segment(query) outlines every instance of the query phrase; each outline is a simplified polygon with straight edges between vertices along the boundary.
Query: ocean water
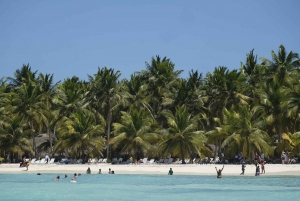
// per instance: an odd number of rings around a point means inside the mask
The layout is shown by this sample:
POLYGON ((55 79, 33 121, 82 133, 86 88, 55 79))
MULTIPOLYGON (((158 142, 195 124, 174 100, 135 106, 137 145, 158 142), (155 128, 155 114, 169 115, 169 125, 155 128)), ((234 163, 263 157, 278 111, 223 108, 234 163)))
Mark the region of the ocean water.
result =
POLYGON ((270 176, 264 175, 256 177, 254 176, 225 176, 221 179, 217 179, 216 176, 188 175, 137 175, 119 174, 111 175, 105 174, 99 175, 95 174, 87 175, 85 174, 77 178, 77 183, 70 183, 71 175, 65 179, 64 174, 60 174, 60 181, 52 181, 58 174, 44 174, 40 175, 32 174, 2 174, 0 177, 0 200, 86 200, 90 201, 94 200, 125 201, 140 200, 138 201, 159 200, 167 201, 184 200, 190 201, 193 200, 204 200, 208 201, 221 200, 229 200, 248 201, 259 200, 269 201, 300 200, 300 176, 270 176))

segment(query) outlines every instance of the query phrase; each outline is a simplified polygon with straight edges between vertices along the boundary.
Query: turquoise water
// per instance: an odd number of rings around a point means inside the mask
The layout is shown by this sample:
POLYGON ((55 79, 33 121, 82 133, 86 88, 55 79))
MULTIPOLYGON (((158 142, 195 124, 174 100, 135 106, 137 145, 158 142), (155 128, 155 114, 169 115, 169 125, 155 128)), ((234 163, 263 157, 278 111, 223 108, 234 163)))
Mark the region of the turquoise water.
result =
MULTIPOLYGON (((40 175, 32 174, 2 174, 0 177, 0 200, 102 200, 107 200, 111 201, 120 200, 128 201, 137 200, 173 200, 204 200, 208 201, 221 200, 237 200, 241 201, 250 200, 268 200, 272 201, 281 200, 300 200, 300 176, 268 176, 266 175, 257 177, 253 176, 225 176, 221 179, 217 179, 216 176, 184 175, 117 175, 119 174, 111 175, 106 174, 98 175, 94 174, 90 175, 83 175, 77 178, 77 183, 70 183, 71 175, 66 179, 62 178, 59 182, 51 181, 58 175, 54 174, 44 174, 40 175)), ((64 173, 59 175, 63 177, 64 173)))

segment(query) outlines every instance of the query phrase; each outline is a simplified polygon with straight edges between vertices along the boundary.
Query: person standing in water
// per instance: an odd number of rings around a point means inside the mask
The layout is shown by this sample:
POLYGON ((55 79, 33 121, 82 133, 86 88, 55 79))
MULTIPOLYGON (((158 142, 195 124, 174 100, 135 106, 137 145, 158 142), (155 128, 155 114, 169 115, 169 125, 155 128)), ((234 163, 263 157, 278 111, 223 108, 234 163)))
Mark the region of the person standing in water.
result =
POLYGON ((215 168, 217 172, 217 178, 222 178, 222 172, 224 168, 224 164, 223 163, 223 168, 218 170, 217 171, 217 167, 215 167, 215 168))
POLYGON ((256 165, 256 171, 255 176, 260 176, 260 167, 258 163, 256 165))
POLYGON ((87 174, 91 174, 91 170, 89 166, 86 172, 87 174))
POLYGON ((168 173, 168 175, 173 175, 173 171, 171 167, 168 173))

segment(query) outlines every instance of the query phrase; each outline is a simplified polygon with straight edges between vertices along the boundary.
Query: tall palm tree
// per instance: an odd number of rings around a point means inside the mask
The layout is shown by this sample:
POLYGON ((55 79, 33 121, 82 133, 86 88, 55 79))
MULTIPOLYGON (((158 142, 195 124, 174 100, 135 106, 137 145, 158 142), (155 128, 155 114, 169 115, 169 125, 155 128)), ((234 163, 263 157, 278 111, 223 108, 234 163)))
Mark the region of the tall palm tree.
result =
POLYGON ((289 90, 278 82, 273 82, 271 83, 265 83, 261 88, 256 90, 255 93, 259 98, 259 101, 257 101, 257 104, 253 109, 258 116, 264 116, 269 128, 268 132, 271 136, 277 132, 277 140, 280 142, 282 139, 282 135, 286 130, 285 126, 287 122, 285 106, 285 102, 287 99, 289 90))
POLYGON ((12 95, 13 99, 11 99, 12 103, 11 103, 13 108, 12 113, 20 116, 23 123, 27 124, 30 129, 31 129, 32 133, 33 144, 33 148, 36 158, 37 154, 35 138, 43 129, 44 122, 48 121, 47 120, 46 115, 48 111, 45 106, 45 103, 42 98, 43 94, 40 93, 40 87, 36 81, 37 80, 29 80, 26 82, 21 83, 21 85, 16 87, 12 95))
POLYGON ((7 79, 11 88, 16 88, 14 87, 19 86, 23 83, 32 80, 36 80, 36 77, 37 71, 33 72, 30 67, 28 63, 27 65, 23 65, 21 69, 17 69, 14 74, 15 77, 8 77, 7 79))
POLYGON ((122 74, 118 71, 115 72, 113 69, 109 69, 105 67, 101 69, 98 67, 98 72, 92 76, 89 75, 89 81, 91 86, 88 93, 87 92, 86 101, 97 111, 101 111, 100 113, 105 116, 106 122, 106 126, 107 148, 106 146, 107 152, 107 158, 111 159, 110 141, 111 129, 111 125, 113 118, 114 110, 117 111, 116 109, 121 105, 126 105, 128 104, 125 97, 124 92, 126 95, 126 90, 122 90, 122 87, 124 87, 124 83, 119 83, 118 80, 121 75, 122 74))
POLYGON ((230 108, 233 106, 239 106, 248 105, 249 100, 250 100, 248 96, 242 93, 243 87, 246 81, 246 78, 244 74, 236 70, 230 71, 225 67, 215 68, 213 74, 208 73, 206 80, 206 92, 209 97, 208 104, 208 108, 212 116, 222 118, 222 111, 223 107, 230 108))
POLYGON ((151 64, 145 61, 146 65, 146 70, 139 72, 142 77, 144 78, 147 85, 148 93, 151 97, 150 103, 153 110, 153 114, 154 116, 158 116, 160 111, 165 108, 161 108, 162 104, 164 95, 166 93, 172 92, 177 81, 178 81, 178 77, 182 71, 183 70, 179 70, 175 71, 175 66, 171 61, 171 60, 166 57, 165 57, 161 59, 161 57, 157 55, 156 58, 152 57, 151 64))
POLYGON ((191 114, 189 114, 185 105, 182 106, 176 108, 176 111, 174 115, 170 110, 164 110, 163 113, 167 120, 169 128, 165 132, 164 140, 160 145, 164 153, 172 153, 172 155, 180 155, 183 164, 185 164, 185 160, 184 160, 186 156, 191 156, 194 152, 200 156, 202 154, 208 154, 209 152, 208 148, 205 145, 206 139, 203 132, 197 131, 197 127, 198 117, 192 118, 191 114))
POLYGON ((58 91, 57 89, 59 82, 58 82, 54 84, 53 81, 53 75, 48 74, 44 75, 39 73, 38 82, 40 86, 41 93, 43 94, 42 98, 45 103, 46 109, 47 111, 48 109, 48 113, 46 116, 48 121, 44 122, 46 126, 48 135, 49 137, 49 142, 51 155, 53 155, 53 150, 51 133, 54 133, 55 135, 54 127, 51 128, 51 126, 53 126, 53 114, 55 111, 56 107, 55 102, 57 103, 58 96, 58 91), (52 129, 53 131, 53 132, 51 131, 52 129))
POLYGON ((277 56, 276 53, 272 50, 271 54, 272 56, 272 60, 269 60, 265 58, 259 58, 262 60, 263 64, 267 66, 268 68, 268 76, 274 79, 280 83, 289 83, 290 81, 290 75, 293 71, 298 70, 299 70, 300 66, 300 61, 299 56, 297 53, 293 53, 292 51, 287 54, 287 53, 284 46, 280 45, 277 56))
POLYGON ((253 118, 254 111, 249 111, 248 107, 243 107, 236 112, 234 109, 228 110, 225 107, 223 110, 223 121, 221 126, 222 130, 230 135, 230 136, 225 139, 222 144, 223 148, 227 147, 228 151, 232 151, 233 153, 241 150, 246 157, 251 158, 255 152, 263 153, 267 156, 273 155, 273 150, 270 144, 270 139, 268 134, 259 127, 261 123, 260 120, 253 118), (236 150, 232 150, 233 147, 236 150))
POLYGON ((113 126, 114 129, 113 132, 115 136, 110 140, 110 144, 115 148, 121 148, 120 153, 128 153, 132 155, 136 158, 140 157, 146 154, 153 149, 153 145, 159 141, 161 137, 155 130, 155 120, 151 116, 147 110, 143 109, 138 109, 132 106, 128 112, 121 112, 122 114, 120 123, 114 123, 113 126))
POLYGON ((128 100, 131 104, 129 105, 132 105, 137 108, 146 108, 150 111, 151 111, 151 107, 149 104, 151 97, 149 94, 147 96, 147 86, 143 80, 142 76, 134 74, 132 74, 130 80, 124 80, 124 84, 126 85, 126 89, 129 97, 128 100))
POLYGON ((262 80, 266 79, 262 76, 265 74, 265 70, 264 65, 259 65, 257 62, 257 56, 254 55, 254 50, 255 49, 251 50, 249 54, 247 54, 246 63, 241 63, 241 70, 244 71, 247 78, 245 85, 246 91, 249 86, 249 89, 248 96, 254 99, 254 90, 259 87, 259 83, 264 81, 262 80))

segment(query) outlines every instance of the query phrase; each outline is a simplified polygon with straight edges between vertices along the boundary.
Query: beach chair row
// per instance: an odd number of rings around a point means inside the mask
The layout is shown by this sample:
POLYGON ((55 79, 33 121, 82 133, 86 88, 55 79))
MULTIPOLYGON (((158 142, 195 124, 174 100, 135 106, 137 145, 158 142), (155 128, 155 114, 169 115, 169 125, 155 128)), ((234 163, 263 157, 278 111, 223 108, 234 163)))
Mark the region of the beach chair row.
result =
POLYGON ((33 158, 30 162, 30 164, 54 164, 55 158, 53 158, 47 163, 48 162, 44 159, 36 160, 36 158, 33 158))

